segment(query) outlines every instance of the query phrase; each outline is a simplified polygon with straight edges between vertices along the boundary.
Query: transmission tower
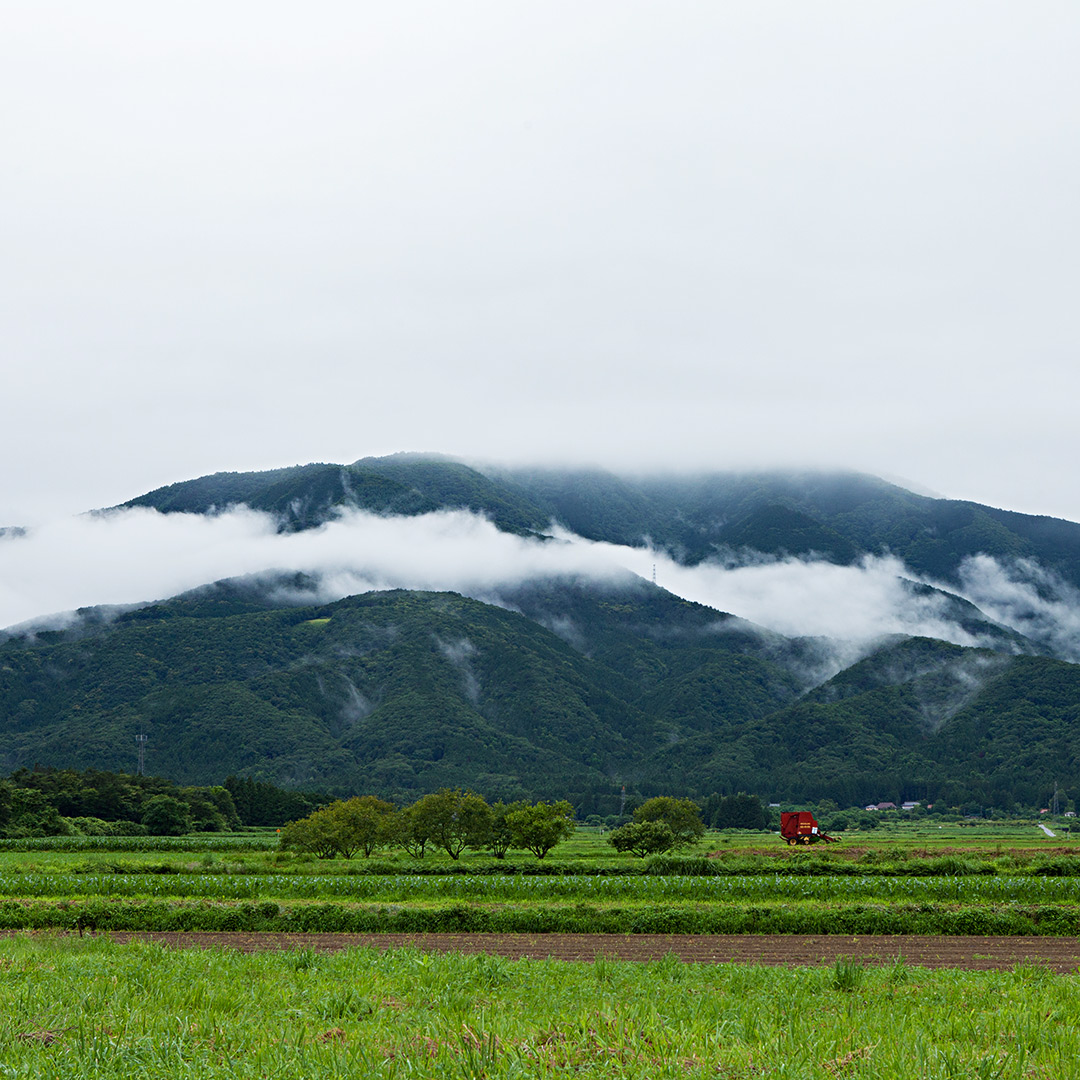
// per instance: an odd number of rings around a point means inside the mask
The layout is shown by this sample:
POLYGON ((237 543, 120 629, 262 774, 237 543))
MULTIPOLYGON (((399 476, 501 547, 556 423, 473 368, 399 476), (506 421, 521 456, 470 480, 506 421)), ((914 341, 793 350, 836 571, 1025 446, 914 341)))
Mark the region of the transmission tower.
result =
POLYGON ((137 774, 141 776, 145 774, 145 747, 148 737, 146 734, 137 734, 135 738, 138 750, 138 765, 137 774))

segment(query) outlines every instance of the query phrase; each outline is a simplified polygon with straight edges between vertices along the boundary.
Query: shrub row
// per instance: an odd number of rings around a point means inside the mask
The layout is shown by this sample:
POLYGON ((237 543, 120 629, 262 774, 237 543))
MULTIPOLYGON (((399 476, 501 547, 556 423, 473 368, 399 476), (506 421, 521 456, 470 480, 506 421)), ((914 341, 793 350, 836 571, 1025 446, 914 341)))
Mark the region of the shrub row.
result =
POLYGON ((354 906, 330 903, 285 907, 269 901, 237 904, 103 901, 95 899, 82 902, 0 901, 0 930, 37 929, 88 930, 370 933, 420 933, 451 932, 655 934, 659 933, 865 935, 1077 935, 1080 917, 1073 906, 1031 905, 958 909, 932 905, 909 908, 870 905, 810 911, 780 907, 731 907, 704 909, 675 909, 659 906, 624 909, 569 905, 522 909, 490 909, 464 904, 435 907, 354 906))
POLYGON ((735 876, 769 874, 801 876, 961 877, 1006 874, 1010 876, 1080 876, 1080 857, 1072 855, 1037 856, 1029 860, 1010 857, 987 860, 948 855, 933 857, 907 858, 901 852, 893 858, 874 858, 814 857, 799 853, 794 855, 772 856, 722 856, 718 858, 703 856, 660 856, 649 859, 644 868, 647 874, 686 876, 735 876))

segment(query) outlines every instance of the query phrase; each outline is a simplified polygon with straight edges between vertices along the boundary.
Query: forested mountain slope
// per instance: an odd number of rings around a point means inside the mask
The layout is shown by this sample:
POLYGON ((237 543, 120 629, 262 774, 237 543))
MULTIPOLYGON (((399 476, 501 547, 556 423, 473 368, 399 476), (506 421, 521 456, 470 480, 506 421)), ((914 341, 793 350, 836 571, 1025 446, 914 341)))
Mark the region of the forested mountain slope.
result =
MULTIPOLYGON (((253 524, 281 565, 130 609, 88 608, 64 630, 16 629, 0 637, 0 770, 39 763, 78 768, 131 769, 137 733, 148 734, 147 767, 180 782, 209 784, 234 774, 285 785, 409 798, 442 786, 474 787, 490 798, 571 797, 583 812, 611 812, 620 790, 698 796, 746 790, 774 800, 832 798, 841 805, 913 798, 1007 806, 1040 802, 1055 782, 1080 797, 1080 761, 1074 747, 1080 710, 1080 646, 1080 525, 921 496, 865 475, 775 472, 621 477, 598 470, 479 467, 436 456, 401 454, 343 465, 315 464, 255 473, 221 473, 160 488, 124 505, 213 516, 240 504, 273 516, 270 523, 241 515, 205 526, 253 524), (846 611, 848 586, 862 589, 848 636, 789 636, 674 594, 597 557, 649 545, 672 555, 671 576, 795 568, 802 577, 749 577, 775 590, 772 612, 797 604, 846 611), (415 590, 413 578, 444 558, 449 535, 466 585, 415 590), (377 559, 427 523, 417 555, 380 583, 377 559), (880 597, 905 617, 866 631, 865 603, 880 597), (306 563, 290 555, 326 535, 335 540, 330 557, 306 563), (412 520, 445 509, 471 511, 492 524, 460 514, 412 520), (487 558, 504 559, 509 571, 484 576, 487 558), (971 588, 976 570, 990 585, 971 588)), ((90 520, 167 525, 158 515, 126 515, 118 508, 90 520)), ((4 542, 32 543, 32 530, 4 542)))
POLYGON ((185 783, 214 783, 233 773, 290 785, 373 792, 403 800, 444 785, 474 787, 492 798, 571 796, 584 812, 612 812, 622 783, 643 794, 662 792, 699 796, 748 790, 772 798, 833 798, 842 805, 886 798, 927 797, 996 805, 1039 801, 1052 772, 1066 791, 1075 785, 1080 667, 1039 657, 1012 656, 921 639, 896 639, 817 687, 813 673, 827 658, 828 642, 790 640, 706 607, 681 600, 646 582, 630 579, 603 589, 578 581, 533 582, 493 605, 446 593, 374 592, 315 607, 275 607, 266 582, 225 583, 105 621, 86 620, 72 630, 11 637, 0 646, 0 732, 6 769, 38 763, 69 767, 132 768, 136 733, 148 733, 147 767, 185 783))

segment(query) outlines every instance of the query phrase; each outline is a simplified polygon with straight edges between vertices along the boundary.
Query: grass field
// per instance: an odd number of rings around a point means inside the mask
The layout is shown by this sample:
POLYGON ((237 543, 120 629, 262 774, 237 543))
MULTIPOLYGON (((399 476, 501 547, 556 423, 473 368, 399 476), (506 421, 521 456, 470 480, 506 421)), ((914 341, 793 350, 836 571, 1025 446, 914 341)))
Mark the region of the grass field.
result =
POLYGON ((790 969, 684 964, 669 958, 644 965, 601 960, 588 964, 361 950, 325 955, 307 951, 248 955, 47 936, 0 941, 0 1076, 106 1078, 129 1077, 486 1077, 563 1076, 784 1078, 888 1077, 892 1080, 980 1077, 1061 1080, 1080 1075, 1080 980, 1028 965, 1003 973, 930 972, 899 963, 873 969, 842 961, 831 967, 790 969))

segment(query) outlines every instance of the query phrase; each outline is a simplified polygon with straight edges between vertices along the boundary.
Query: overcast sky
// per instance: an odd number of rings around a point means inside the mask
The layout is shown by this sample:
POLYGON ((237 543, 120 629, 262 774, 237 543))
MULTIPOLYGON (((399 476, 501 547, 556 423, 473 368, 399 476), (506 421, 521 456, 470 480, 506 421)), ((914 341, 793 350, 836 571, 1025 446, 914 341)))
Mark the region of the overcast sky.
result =
POLYGON ((30 523, 119 501, 168 482, 208 473, 421 449, 499 461, 566 460, 625 466, 841 465, 908 481, 921 490, 1080 521, 1080 363, 1080 7, 1074 0, 771 2, 589 0, 328 2, 4 0, 0 33, 0 421, 8 453, 0 493, 0 525, 30 523))

